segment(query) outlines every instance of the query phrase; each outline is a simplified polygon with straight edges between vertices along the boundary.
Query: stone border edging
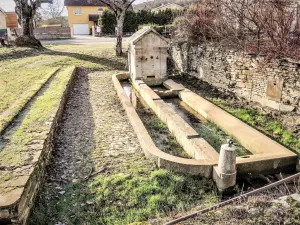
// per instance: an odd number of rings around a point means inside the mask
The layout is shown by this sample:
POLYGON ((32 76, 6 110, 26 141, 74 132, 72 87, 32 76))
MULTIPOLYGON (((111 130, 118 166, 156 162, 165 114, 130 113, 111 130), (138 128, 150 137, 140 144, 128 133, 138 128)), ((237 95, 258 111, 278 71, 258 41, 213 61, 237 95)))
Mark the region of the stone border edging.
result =
MULTIPOLYGON (((26 176, 26 181, 25 185, 19 188, 17 194, 21 196, 15 201, 11 205, 0 206, 0 222, 2 221, 7 222, 12 221, 18 224, 27 224, 28 219, 36 197, 40 187, 45 175, 45 171, 50 161, 53 148, 52 143, 53 138, 57 130, 59 123, 62 118, 62 114, 64 110, 65 106, 71 90, 73 86, 76 72, 76 66, 66 67, 65 66, 64 70, 59 70, 62 72, 69 69, 71 74, 69 80, 66 82, 65 89, 62 93, 59 103, 56 108, 54 113, 49 120, 51 123, 47 137, 43 143, 43 148, 39 156, 34 163, 34 167, 28 176, 26 176)), ((55 75, 56 73, 60 71, 56 71, 55 75)))
MULTIPOLYGON (((50 161, 53 148, 52 143, 53 138, 56 132, 60 122, 67 101, 72 88, 74 84, 75 77, 77 69, 75 66, 72 66, 72 73, 69 80, 66 85, 66 87, 63 93, 57 110, 52 122, 50 131, 47 138, 44 143, 43 153, 40 157, 29 179, 31 178, 35 178, 37 183, 34 187, 28 186, 34 188, 32 196, 27 204, 25 203, 29 196, 24 196, 24 193, 22 196, 24 200, 24 206, 29 208, 23 209, 23 213, 21 216, 21 221, 25 221, 26 225, 29 215, 30 215, 30 211, 33 205, 33 202, 39 190, 41 182, 44 179, 46 167, 47 167, 50 161), (48 153, 47 151, 48 148, 48 153)), ((21 199, 20 203, 22 201, 22 197, 21 199)), ((19 210, 21 209, 19 205, 19 210)))
POLYGON ((117 93, 125 111, 134 130, 137 136, 146 157, 156 163, 159 168, 167 169, 172 171, 190 174, 195 175, 202 175, 203 177, 210 178, 212 177, 212 170, 216 163, 210 163, 206 160, 185 159, 179 157, 173 156, 164 152, 157 148, 153 142, 144 125, 123 89, 119 81, 124 80, 129 78, 128 74, 121 73, 112 76, 112 80, 114 84, 117 93))

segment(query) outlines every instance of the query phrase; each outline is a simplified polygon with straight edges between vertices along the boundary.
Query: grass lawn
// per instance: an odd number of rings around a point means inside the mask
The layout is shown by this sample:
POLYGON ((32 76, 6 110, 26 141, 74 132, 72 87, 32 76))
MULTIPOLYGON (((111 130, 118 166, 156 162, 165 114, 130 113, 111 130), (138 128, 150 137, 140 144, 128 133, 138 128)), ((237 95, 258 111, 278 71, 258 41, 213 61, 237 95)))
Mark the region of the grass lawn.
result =
POLYGON ((26 48, 0 48, 0 58, 2 61, 0 65, 0 133, 7 122, 10 122, 13 117, 16 116, 26 103, 41 87, 57 69, 63 66, 73 65, 76 66, 83 66, 92 70, 100 70, 120 68, 124 69, 125 62, 123 58, 115 58, 112 46, 107 47, 91 46, 48 46, 47 50, 40 52, 26 48))

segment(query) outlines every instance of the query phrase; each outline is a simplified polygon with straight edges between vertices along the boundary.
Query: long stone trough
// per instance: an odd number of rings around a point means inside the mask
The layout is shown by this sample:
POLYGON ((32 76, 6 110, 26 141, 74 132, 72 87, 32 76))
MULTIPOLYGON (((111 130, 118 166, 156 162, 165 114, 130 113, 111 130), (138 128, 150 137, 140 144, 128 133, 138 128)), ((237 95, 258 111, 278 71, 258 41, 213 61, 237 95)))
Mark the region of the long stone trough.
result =
POLYGON ((291 151, 233 116, 225 111, 204 99, 198 95, 171 80, 164 81, 164 86, 174 93, 177 93, 181 100, 201 115, 214 123, 227 133, 236 139, 253 154, 235 158, 233 168, 237 167, 234 173, 225 175, 218 171, 219 155, 215 149, 211 146, 191 127, 167 104, 146 84, 141 80, 137 80, 133 81, 133 85, 141 97, 155 113, 168 127, 187 153, 193 157, 193 159, 186 159, 170 155, 162 151, 156 147, 129 99, 123 90, 120 81, 129 79, 129 74, 116 74, 112 79, 119 97, 131 123, 137 135, 146 156, 155 162, 159 167, 179 172, 204 176, 202 177, 213 178, 221 189, 223 184, 219 185, 219 180, 226 179, 228 183, 235 184, 235 176, 244 176, 250 174, 268 174, 295 170, 297 161, 297 155, 291 151))

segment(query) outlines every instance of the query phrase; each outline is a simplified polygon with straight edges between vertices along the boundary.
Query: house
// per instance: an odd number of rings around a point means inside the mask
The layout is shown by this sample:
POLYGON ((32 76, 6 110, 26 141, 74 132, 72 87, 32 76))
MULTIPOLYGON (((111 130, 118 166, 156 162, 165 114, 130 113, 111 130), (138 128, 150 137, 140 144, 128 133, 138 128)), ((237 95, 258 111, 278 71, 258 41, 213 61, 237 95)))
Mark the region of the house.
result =
POLYGON ((7 29, 6 20, 7 16, 5 12, 1 7, 0 10, 0 29, 7 29))
POLYGON ((67 7, 68 13, 68 17, 69 25, 73 30, 73 34, 76 35, 84 35, 91 34, 92 32, 92 26, 93 26, 97 25, 98 21, 99 18, 105 9, 107 9, 107 6, 99 1, 95 0, 65 0, 65 6, 67 7))
POLYGON ((7 28, 14 29, 18 28, 20 27, 18 21, 18 17, 16 13, 14 12, 6 12, 7 17, 6 18, 6 24, 7 28))
POLYGON ((173 3, 169 3, 169 4, 162 5, 158 7, 152 9, 151 11, 155 13, 157 13, 161 11, 169 10, 173 10, 182 11, 185 9, 183 6, 173 3))

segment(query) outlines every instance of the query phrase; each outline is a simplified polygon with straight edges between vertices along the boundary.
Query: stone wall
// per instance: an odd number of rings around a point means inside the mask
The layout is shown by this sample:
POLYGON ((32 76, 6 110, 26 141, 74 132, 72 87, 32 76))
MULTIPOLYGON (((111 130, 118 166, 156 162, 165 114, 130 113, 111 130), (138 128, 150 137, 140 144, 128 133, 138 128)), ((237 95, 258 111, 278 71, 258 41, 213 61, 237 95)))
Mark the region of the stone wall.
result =
POLYGON ((75 76, 76 72, 76 68, 71 68, 72 73, 60 100, 60 102, 57 108, 55 114, 53 114, 49 120, 49 122, 51 125, 49 128, 49 132, 46 133, 46 137, 43 144, 43 148, 41 154, 34 167, 33 171, 28 180, 25 187, 20 200, 18 204, 16 212, 19 224, 27 224, 27 221, 39 190, 41 188, 44 177, 46 173, 46 169, 51 159, 53 151, 53 146, 52 141, 53 143, 54 136, 59 126, 62 115, 71 90, 74 84, 75 76))
POLYGON ((34 30, 35 36, 36 38, 40 40, 55 39, 67 39, 71 38, 71 28, 69 27, 48 27, 46 28, 37 28, 34 30))
MULTIPOLYGON (((68 39, 72 38, 71 29, 70 27, 46 27, 44 28, 37 28, 34 30, 34 34, 37 39, 42 40, 61 39, 68 39)), ((9 37, 13 39, 16 38, 15 32, 18 36, 20 36, 22 35, 22 28, 16 28, 14 29, 8 29, 9 37)))
POLYGON ((200 46, 185 44, 172 44, 171 53, 176 69, 181 72, 185 72, 190 74, 217 87, 222 91, 228 91, 234 93, 236 96, 244 98, 249 101, 258 102, 264 106, 268 106, 277 110, 284 111, 291 111, 296 109, 300 110, 300 62, 295 62, 286 59, 282 60, 275 60, 269 61, 262 57, 257 57, 252 55, 221 49, 212 45, 200 46))

